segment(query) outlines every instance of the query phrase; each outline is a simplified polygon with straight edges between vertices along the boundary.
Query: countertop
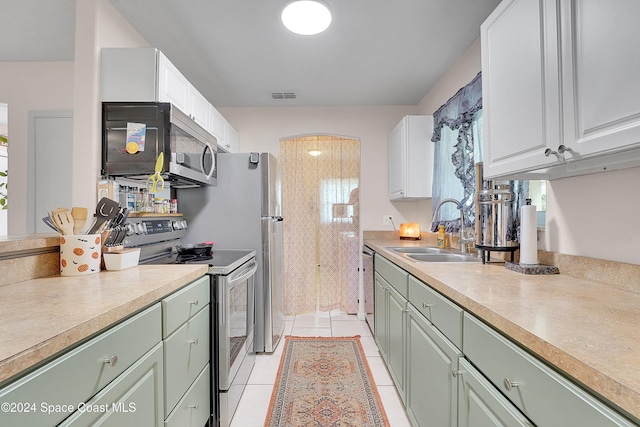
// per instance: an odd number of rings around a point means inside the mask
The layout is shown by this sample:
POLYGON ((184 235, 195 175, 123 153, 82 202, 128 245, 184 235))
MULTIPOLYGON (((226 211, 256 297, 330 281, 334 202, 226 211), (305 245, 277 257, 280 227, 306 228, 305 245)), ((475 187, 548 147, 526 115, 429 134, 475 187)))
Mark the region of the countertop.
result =
POLYGON ((416 246, 422 243, 402 240, 366 240, 365 244, 432 287, 544 360, 640 420, 640 294, 614 288, 603 284, 562 275, 527 275, 508 270, 501 263, 418 263, 386 248, 400 246, 416 246))
MULTIPOLYGON (((0 286, 0 383, 28 369, 157 301, 207 273, 207 265, 159 265, 149 266, 141 265, 121 271, 103 271, 97 274, 73 277, 51 276, 4 285, 0 286)), ((21 249, 34 243, 16 243, 21 249)))

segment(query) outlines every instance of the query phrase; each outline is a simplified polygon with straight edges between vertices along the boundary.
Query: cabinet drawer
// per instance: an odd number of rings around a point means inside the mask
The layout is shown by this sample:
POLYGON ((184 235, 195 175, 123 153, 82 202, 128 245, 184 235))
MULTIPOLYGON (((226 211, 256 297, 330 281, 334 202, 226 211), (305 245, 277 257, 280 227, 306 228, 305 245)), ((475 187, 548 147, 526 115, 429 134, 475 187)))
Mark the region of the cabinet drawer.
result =
POLYGON ((462 324, 463 312, 462 308, 453 303, 421 281, 412 276, 409 276, 408 284, 409 292, 409 302, 428 319, 455 345, 459 348, 462 348, 462 324))
POLYGON ((165 422, 165 427, 201 427, 205 425, 211 413, 210 406, 210 395, 211 391, 210 382, 210 365, 208 364, 200 373, 197 378, 177 405, 165 422))
MULTIPOLYGON (((119 324, 6 387, 0 391, 0 402, 34 402, 37 406, 44 402, 48 405, 76 405, 81 402, 85 402, 123 372, 161 340, 161 314, 160 303, 119 324), (112 366, 104 361, 111 358, 112 366)), ((0 425, 5 426, 36 425, 40 427, 56 425, 70 414, 66 411, 58 411, 48 414, 38 409, 35 413, 14 413, 0 412, 0 425)))
POLYGON ((408 295, 407 284, 408 273, 383 257, 375 253, 375 272, 379 273, 386 281, 390 284, 406 299, 408 295))
POLYGON ((163 311, 163 338, 167 337, 192 316, 210 303, 210 293, 209 276, 204 276, 169 296, 162 301, 163 311))
POLYGON ((464 354, 498 389, 539 427, 555 426, 564 427, 571 425, 586 427, 606 427, 621 426, 630 427, 635 426, 595 398, 513 343, 471 315, 464 313, 464 354))
POLYGON ((165 415, 170 413, 173 408, 202 369, 209 362, 210 329, 208 307, 189 320, 173 334, 165 340, 165 415))
POLYGON ((163 344, 159 343, 141 359, 106 387, 93 398, 60 425, 60 427, 89 427, 98 425, 102 427, 139 426, 162 426, 164 411, 161 391, 163 387, 163 344))

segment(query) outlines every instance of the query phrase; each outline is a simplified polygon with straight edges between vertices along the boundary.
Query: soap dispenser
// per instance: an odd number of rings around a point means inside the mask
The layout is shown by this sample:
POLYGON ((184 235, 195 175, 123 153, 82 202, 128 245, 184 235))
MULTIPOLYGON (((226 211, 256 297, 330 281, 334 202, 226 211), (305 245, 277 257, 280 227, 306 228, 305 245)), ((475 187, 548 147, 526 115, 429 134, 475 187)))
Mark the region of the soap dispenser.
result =
POLYGON ((439 248, 443 248, 443 250, 446 246, 446 237, 444 225, 439 225, 439 227, 437 237, 437 247, 439 248))

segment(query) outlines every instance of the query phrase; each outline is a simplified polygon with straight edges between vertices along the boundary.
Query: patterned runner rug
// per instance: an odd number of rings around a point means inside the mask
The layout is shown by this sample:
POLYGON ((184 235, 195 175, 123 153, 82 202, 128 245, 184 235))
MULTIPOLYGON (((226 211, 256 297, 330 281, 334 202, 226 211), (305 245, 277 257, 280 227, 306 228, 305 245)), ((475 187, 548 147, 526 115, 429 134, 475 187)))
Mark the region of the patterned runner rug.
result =
POLYGON ((287 336, 285 346, 264 427, 339 427, 351 426, 358 427, 379 427, 388 426, 388 420, 360 343, 360 337, 335 337, 329 338, 307 337, 293 337, 287 336))

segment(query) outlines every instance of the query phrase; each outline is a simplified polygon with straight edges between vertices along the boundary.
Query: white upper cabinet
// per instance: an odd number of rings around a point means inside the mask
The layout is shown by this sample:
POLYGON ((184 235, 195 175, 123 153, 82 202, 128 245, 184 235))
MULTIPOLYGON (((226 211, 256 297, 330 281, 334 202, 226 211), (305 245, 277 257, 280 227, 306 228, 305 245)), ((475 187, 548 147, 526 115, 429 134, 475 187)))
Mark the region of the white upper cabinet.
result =
POLYGON ((226 140, 235 141, 235 147, 237 151, 237 133, 226 120, 215 108, 187 79, 164 54, 155 48, 102 48, 101 78, 101 100, 116 102, 165 102, 170 103, 193 119, 197 124, 217 138, 219 146, 230 152, 225 145, 234 146, 226 140), (227 138, 226 134, 232 135, 227 138))
POLYGON ((640 2, 635 0, 580 1, 575 0, 562 0, 561 7, 563 93, 564 133, 565 145, 573 150, 564 153, 567 158, 635 147, 640 143, 640 33, 638 26, 640 15, 640 2))
POLYGON ((410 115, 404 117, 390 133, 388 147, 388 187, 390 200, 416 200, 431 197, 432 191, 433 159, 434 145, 431 141, 433 130, 433 117, 424 115, 410 115))
POLYGON ((167 102, 171 103, 185 113, 189 115, 190 105, 190 100, 191 84, 173 64, 161 52, 157 51, 158 57, 157 71, 158 75, 158 84, 157 101, 162 102, 167 102))
POLYGON ((216 137, 218 146, 226 152, 234 153, 238 151, 238 133, 220 113, 210 104, 209 113, 210 132, 216 137))
POLYGON ((636 76, 640 66, 640 56, 635 54, 640 44, 640 33, 635 22, 640 13, 640 3, 633 0, 614 0, 606 2, 583 0, 504 0, 481 26, 482 50, 484 127, 484 165, 486 178, 509 177, 541 177, 550 179, 636 165, 640 164, 640 123, 640 79, 636 76))
POLYGON ((545 149, 558 146, 561 132, 560 128, 557 21, 556 1, 538 0, 504 0, 481 26, 483 103, 483 156, 485 177, 489 178, 523 170, 531 170, 556 161, 555 157, 549 158, 545 156, 545 149))
POLYGON ((239 136, 237 130, 227 122, 225 128, 225 134, 226 138, 224 148, 229 152, 238 152, 238 144, 239 136))
POLYGON ((209 103, 207 99, 194 87, 190 85, 189 100, 189 114, 194 121, 205 129, 211 133, 209 122, 209 103))

